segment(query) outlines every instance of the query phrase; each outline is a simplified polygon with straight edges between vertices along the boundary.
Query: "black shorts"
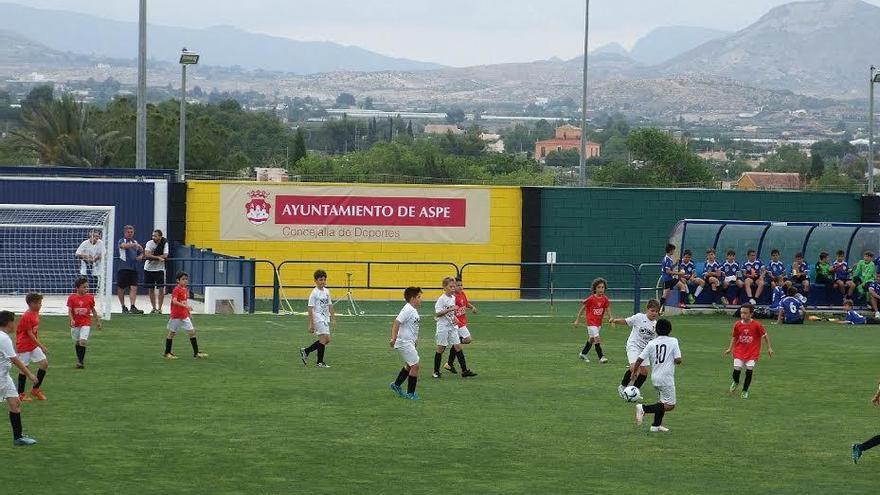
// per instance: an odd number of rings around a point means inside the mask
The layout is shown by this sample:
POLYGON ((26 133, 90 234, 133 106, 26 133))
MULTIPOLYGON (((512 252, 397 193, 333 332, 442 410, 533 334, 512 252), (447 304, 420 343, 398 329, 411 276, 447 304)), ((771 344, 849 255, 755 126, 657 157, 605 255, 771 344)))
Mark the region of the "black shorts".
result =
POLYGON ((797 319, 799 320, 783 320, 783 324, 803 324, 805 320, 801 319, 797 319))
POLYGON ((790 279, 793 283, 798 284, 803 284, 803 282, 807 281, 807 279, 806 275, 797 275, 799 276, 794 276, 790 279))
POLYGON ((663 282, 663 289, 666 290, 674 288, 679 282, 679 280, 677 279, 671 279, 671 280, 663 282))
POLYGON ((165 271, 144 271, 144 286, 151 289, 156 288, 160 288, 164 287, 165 283, 165 271))
POLYGON ((122 288, 127 288, 133 286, 138 286, 138 274, 136 270, 122 269, 117 271, 117 287, 122 288))

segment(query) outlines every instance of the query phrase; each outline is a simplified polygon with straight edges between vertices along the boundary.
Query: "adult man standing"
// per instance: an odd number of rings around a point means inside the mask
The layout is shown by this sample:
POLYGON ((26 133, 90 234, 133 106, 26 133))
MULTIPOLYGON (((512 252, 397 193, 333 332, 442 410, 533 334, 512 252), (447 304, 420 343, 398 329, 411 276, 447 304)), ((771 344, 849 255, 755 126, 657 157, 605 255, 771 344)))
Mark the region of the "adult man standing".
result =
POLYGON ((89 232, 89 238, 83 241, 76 250, 76 257, 81 260, 80 275, 87 277, 90 285, 94 290, 98 290, 99 285, 99 280, 103 278, 103 261, 105 253, 104 245, 101 241, 101 231, 94 229, 89 232))
POLYGON ((149 292, 149 296, 152 307, 150 314, 161 314, 164 301, 165 291, 165 263, 169 254, 167 239, 164 238, 161 230, 157 229, 153 231, 151 240, 146 243, 143 256, 145 260, 144 269, 144 282, 147 287, 149 292))
POLYGON ((143 314, 143 311, 136 308, 135 304, 137 296, 138 284, 138 261, 143 260, 144 249, 134 237, 134 228, 130 225, 126 225, 123 229, 123 238, 119 239, 117 244, 119 256, 119 267, 117 273, 117 293, 123 313, 143 314), (124 296, 126 287, 129 291, 130 309, 125 306, 124 296))

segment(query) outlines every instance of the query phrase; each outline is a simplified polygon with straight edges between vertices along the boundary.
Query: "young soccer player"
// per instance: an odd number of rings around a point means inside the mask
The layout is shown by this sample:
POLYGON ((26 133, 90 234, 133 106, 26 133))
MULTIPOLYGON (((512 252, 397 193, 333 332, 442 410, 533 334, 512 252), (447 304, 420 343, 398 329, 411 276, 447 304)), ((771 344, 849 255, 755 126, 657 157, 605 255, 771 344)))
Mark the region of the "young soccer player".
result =
POLYGON ((787 287, 787 296, 780 301, 780 307, 778 313, 778 322, 786 324, 803 324, 806 317, 806 311, 804 305, 798 295, 797 289, 793 286, 787 287))
POLYGON ((874 318, 880 318, 880 311, 878 311, 878 301, 880 301, 880 274, 875 274, 875 280, 869 282, 864 286, 867 292, 866 296, 871 307, 874 311, 874 318))
MULTIPOLYGON (((476 307, 470 303, 464 291, 462 277, 456 277, 456 288, 454 296, 456 305, 458 309, 455 314, 456 318, 456 323, 461 345, 469 344, 473 341, 467 325, 468 324, 467 313, 469 309, 475 314, 477 313, 476 307)), ((450 373, 457 374, 457 371, 454 366, 454 360, 458 357, 463 370, 462 375, 464 377, 465 369, 462 364, 463 354, 463 349, 457 352, 454 347, 450 352, 448 360, 444 365, 444 369, 448 370, 450 373)), ((477 375, 471 370, 467 370, 468 377, 477 375)))
POLYGON ((170 318, 167 325, 168 333, 166 337, 165 350, 164 358, 169 359, 177 359, 177 357, 172 351, 173 340, 179 330, 182 329, 187 332, 192 348, 194 358, 199 359, 207 358, 208 354, 199 351, 197 336, 197 332, 192 323, 191 318, 191 314, 192 308, 188 302, 188 282, 189 278, 187 273, 181 271, 176 274, 177 285, 172 292, 170 314, 170 318))
MULTIPOLYGON (((35 293, 29 293, 25 299, 29 309, 24 312, 18 324, 16 334, 16 345, 19 359, 26 367, 31 363, 36 363, 39 368, 37 372, 37 380, 32 382, 31 396, 38 400, 47 400, 41 387, 48 369, 47 348, 40 340, 38 334, 40 319, 39 313, 42 303, 43 295, 35 293)), ((18 377, 18 391, 20 400, 27 402, 33 400, 25 394, 26 374, 20 373, 18 377)))
POLYGON ((836 253, 836 258, 831 268, 834 280, 833 287, 846 297, 851 298, 855 288, 855 284, 850 278, 850 274, 848 264, 844 257, 845 255, 844 250, 838 250, 836 253))
POLYGON ((608 361, 602 350, 601 345, 600 331, 604 315, 608 313, 610 318, 610 302, 605 294, 607 287, 607 282, 602 278, 597 278, 592 283, 591 287, 592 293, 588 298, 584 300, 573 324, 576 329, 582 314, 584 314, 588 333, 588 339, 579 356, 585 362, 589 362, 588 355, 591 348, 595 345, 596 353, 599 358, 600 363, 605 363, 608 361))
POLYGON ((647 344, 657 336, 655 329, 660 308, 660 302, 652 298, 647 304, 645 313, 638 313, 628 318, 610 318, 610 324, 626 324, 632 329, 626 344, 626 349, 629 365, 618 387, 619 397, 624 398, 623 389, 634 380, 636 387, 640 389, 646 380, 648 372, 647 366, 639 366, 636 371, 631 368, 647 344))
MULTIPOLYGON (((447 347, 451 347, 457 352, 461 353, 461 345, 455 313, 459 309, 455 302, 454 294, 456 285, 455 277, 445 277, 442 282, 444 293, 440 296, 435 304, 436 333, 435 340, 437 346, 434 361, 433 378, 441 378, 440 368, 444 351, 447 347)), ((459 354, 458 358, 462 371, 461 376, 465 378, 477 375, 467 368, 466 360, 463 354, 459 354)))
MULTIPOLYGON (((678 271, 675 267, 675 262, 672 256, 676 249, 676 246, 672 244, 667 244, 665 250, 665 255, 661 263, 661 281, 663 285, 663 292, 660 301, 660 313, 664 311, 666 301, 668 297, 669 293, 672 288, 676 288, 686 296, 687 292, 687 286, 680 280, 678 271)), ((681 307, 685 307, 685 297, 678 302, 681 307)))
MULTIPOLYGON (((852 443, 852 461, 856 464, 865 451, 873 448, 880 444, 880 435, 877 435, 863 443, 852 443)), ((880 385, 874 395, 871 402, 876 406, 880 406, 880 385)))
POLYGON ((870 251, 865 251, 863 254, 863 259, 858 262, 852 271, 853 281, 860 293, 862 293, 867 290, 867 284, 875 280, 877 272, 877 268, 874 262, 874 254, 870 251))
POLYGON ((309 333, 317 335, 318 339, 307 348, 301 348, 300 353, 303 364, 307 365, 308 354, 317 350, 317 368, 327 368, 331 367, 324 362, 324 358, 326 346, 331 342, 331 325, 335 327, 336 318, 329 290, 326 288, 327 276, 325 270, 316 270, 313 275, 316 286, 311 293, 308 302, 309 333))
POLYGON ((696 275, 696 266, 692 259, 692 252, 689 250, 685 250, 682 255, 682 259, 679 263, 679 270, 680 278, 684 283, 688 294, 682 293, 683 296, 687 295, 688 302, 692 305, 699 296, 700 296, 704 288, 706 281, 696 275))
POLYGON ((784 276, 779 274, 773 281, 773 287, 771 293, 771 303, 768 309, 774 312, 778 312, 781 307, 781 302, 786 296, 786 291, 789 286, 789 283, 784 281, 784 276))
POLYGON ((17 446, 35 445, 37 441, 26 436, 22 432, 21 409, 21 402, 17 388, 9 374, 13 364, 20 372, 34 383, 38 380, 17 355, 9 334, 14 330, 14 313, 7 311, 0 311, 0 399, 6 399, 10 411, 9 416, 13 434, 13 443, 17 446))
POLYGON ((740 267, 736 260, 736 252, 733 250, 728 250, 726 254, 726 260, 721 267, 723 278, 722 288, 724 292, 724 296, 722 296, 722 301, 725 305, 737 303, 739 290, 745 285, 740 278, 740 267))
POLYGON ((734 393, 738 387, 743 366, 746 366, 746 374, 740 398, 748 399, 754 368, 760 356, 762 339, 767 341, 767 354, 772 358, 773 352, 769 336, 761 323, 751 318, 754 312, 754 305, 746 304, 740 308, 740 320, 734 324, 730 346, 724 351, 725 355, 733 353, 733 380, 729 388, 729 393, 734 393))
POLYGON ((880 324, 880 319, 873 317, 865 317, 854 310, 854 304, 852 300, 848 299, 843 301, 843 308, 846 312, 846 315, 844 319, 840 320, 829 319, 827 320, 838 324, 861 325, 875 325, 880 324))
POLYGON ((713 297, 712 300, 713 304, 717 303, 719 295, 719 291, 723 277, 723 273, 721 269, 721 263, 718 262, 716 258, 716 251, 710 247, 706 252, 707 257, 704 268, 703 278, 709 285, 713 293, 713 297))
POLYGON ((771 261, 768 265, 767 271, 771 279, 771 286, 775 287, 785 281, 785 264, 780 259, 780 251, 774 248, 771 252, 771 261), (778 282, 781 278, 781 282, 778 282))
POLYGON ((742 268, 744 280, 744 285, 745 291, 750 303, 754 305, 757 299, 760 299, 764 289, 765 283, 766 270, 761 260, 757 259, 757 252, 753 249, 747 250, 747 259, 742 268))
POLYGON ((676 392, 674 379, 675 367, 683 362, 678 340, 669 336, 672 330, 672 324, 667 320, 661 319, 656 322, 656 329, 657 337, 649 341, 635 362, 631 366, 631 372, 635 373, 645 362, 650 363, 652 370, 651 379, 660 399, 657 403, 649 405, 636 404, 635 408, 636 412, 635 419, 637 425, 641 425, 645 414, 654 414, 654 419, 650 428, 650 432, 668 432, 669 428, 663 427, 662 423, 665 413, 674 410, 676 403, 676 392))
POLYGON ((406 303, 392 324, 390 346, 396 349, 404 363, 404 367, 400 371, 397 377, 389 387, 401 397, 418 401, 419 397, 415 392, 420 368, 419 363, 419 356, 416 348, 420 326, 420 317, 417 311, 421 304, 422 292, 419 287, 409 287, 403 292, 406 303), (403 392, 401 387, 404 381, 407 381, 407 391, 403 392))
POLYGON ((799 297, 803 303, 806 303, 806 298, 810 288, 809 275, 809 268, 806 262, 805 263, 803 253, 799 252, 795 254, 795 259, 791 266, 791 281, 796 289, 799 289, 801 294, 804 297, 799 297))
POLYGON ((75 283, 75 292, 68 297, 67 304, 72 338, 75 344, 76 362, 76 369, 83 369, 85 356, 91 329, 92 318, 94 317, 97 329, 102 330, 102 323, 96 310, 94 297, 89 292, 89 285, 87 277, 79 277, 75 283))

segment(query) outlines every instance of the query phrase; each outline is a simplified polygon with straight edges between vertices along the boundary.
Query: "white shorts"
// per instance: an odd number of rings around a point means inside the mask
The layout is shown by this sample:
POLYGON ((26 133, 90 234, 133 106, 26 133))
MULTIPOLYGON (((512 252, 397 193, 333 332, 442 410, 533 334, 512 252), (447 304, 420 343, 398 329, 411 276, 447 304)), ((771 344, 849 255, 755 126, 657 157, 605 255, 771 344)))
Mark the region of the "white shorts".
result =
POLYGON ((463 340, 471 337, 471 334, 469 330, 466 326, 463 327, 458 327, 457 330, 460 340, 464 341, 463 340))
POLYGON ((328 322, 320 321, 315 321, 313 326, 315 331, 315 335, 330 335, 330 326, 328 322))
MULTIPOLYGON (((642 350, 632 347, 627 347, 626 350, 628 359, 628 363, 631 365, 636 362, 640 355, 642 350)), ((641 366, 647 367, 648 363, 643 362, 641 366)))
POLYGON ((82 340, 87 341, 90 336, 90 326, 84 326, 80 327, 71 327, 71 336, 74 341, 78 341, 82 340))
POLYGON ((23 352, 18 354, 19 359, 21 360, 23 364, 27 365, 32 362, 37 363, 46 360, 46 356, 42 350, 38 347, 33 350, 29 352, 23 352))
POLYGON ((744 366, 749 369, 754 368, 755 364, 756 364, 756 360, 752 360, 744 361, 743 360, 734 358, 733 364, 734 368, 740 368, 740 369, 744 366))
POLYGON ((588 332, 588 336, 592 338, 597 337, 599 337, 600 327, 596 326, 588 326, 587 328, 588 332))
POLYGON ((456 344, 460 344, 460 340, 459 333, 457 328, 452 328, 448 329, 438 329, 436 335, 436 345, 441 346, 447 347, 452 346, 456 344))
POLYGON ((411 366, 418 364, 420 359, 416 348, 414 342, 407 342, 403 343, 398 343, 395 348, 403 361, 408 365, 411 366))
POLYGON ((10 375, 6 374, 5 377, 0 375, 0 400, 4 400, 10 398, 17 398, 19 395, 15 384, 10 375))
POLYGON ((178 330, 182 329, 187 332, 191 332, 195 329, 189 317, 184 319, 170 319, 167 325, 167 329, 172 333, 176 334, 178 330))
POLYGON ((654 385, 659 397, 659 401, 665 404, 672 405, 676 405, 676 390, 674 385, 654 385))

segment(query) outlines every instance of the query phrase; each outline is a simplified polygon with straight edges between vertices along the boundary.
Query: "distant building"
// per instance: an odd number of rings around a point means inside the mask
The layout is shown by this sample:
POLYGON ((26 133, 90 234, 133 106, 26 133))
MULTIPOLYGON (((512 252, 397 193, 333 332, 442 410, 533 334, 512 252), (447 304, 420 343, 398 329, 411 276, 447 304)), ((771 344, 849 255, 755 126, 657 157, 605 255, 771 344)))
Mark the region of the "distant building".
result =
POLYGON ((697 153, 697 156, 705 160, 724 161, 728 161, 727 152, 723 151, 702 151, 697 153))
MULTIPOLYGON (((536 142, 535 147, 535 159, 543 163, 548 155, 552 152, 572 149, 580 152, 581 128, 566 124, 557 128, 555 134, 555 138, 536 142)), ((597 143, 591 141, 587 141, 586 150, 587 154, 587 158, 600 157, 601 146, 597 143)))
POLYGON ((429 124, 425 126, 424 132, 425 134, 444 135, 450 132, 455 135, 460 135, 465 132, 454 125, 438 124, 429 124))
POLYGON ((287 172, 282 168, 272 168, 254 167, 255 175, 257 181, 280 182, 287 182, 289 179, 287 172))
POLYGON ((745 172, 736 183, 736 188, 743 190, 801 190, 801 185, 800 175, 797 173, 781 173, 759 172, 745 172))

